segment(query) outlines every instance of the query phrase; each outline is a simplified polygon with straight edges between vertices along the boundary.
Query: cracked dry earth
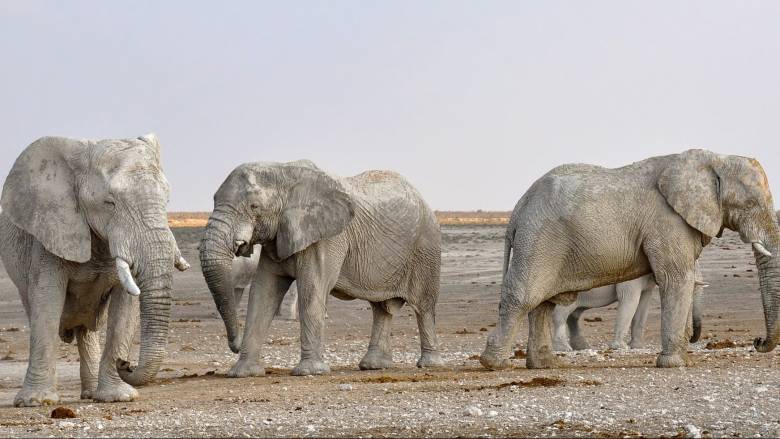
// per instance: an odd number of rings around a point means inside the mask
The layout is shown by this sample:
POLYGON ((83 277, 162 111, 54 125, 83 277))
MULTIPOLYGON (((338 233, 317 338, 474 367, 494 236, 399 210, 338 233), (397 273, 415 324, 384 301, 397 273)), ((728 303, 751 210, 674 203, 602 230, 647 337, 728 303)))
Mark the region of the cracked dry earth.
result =
MULTIPOLYGON (((714 241, 702 254, 701 265, 708 283, 703 340, 690 347, 695 366, 682 369, 658 369, 652 366, 659 348, 659 310, 657 297, 648 320, 647 349, 619 352, 606 350, 614 322, 615 307, 588 311, 584 325, 594 350, 564 354, 569 366, 553 370, 526 370, 522 358, 515 359, 516 369, 497 372, 482 370, 476 358, 497 318, 504 226, 444 226, 443 239, 442 290, 437 311, 437 330, 447 368, 420 370, 413 367, 419 350, 415 320, 407 307, 393 320, 394 370, 362 372, 356 367, 368 344, 371 315, 367 302, 330 299, 325 353, 333 371, 329 376, 295 377, 288 374, 298 359, 298 322, 278 320, 273 323, 264 351, 268 376, 231 380, 224 376, 236 357, 228 350, 223 327, 198 267, 196 247, 202 228, 178 229, 174 232, 193 269, 175 276, 176 295, 168 357, 155 382, 140 389, 140 399, 131 403, 101 404, 79 400, 78 357, 75 345, 60 345, 58 367, 61 404, 75 410, 77 418, 51 419, 52 408, 13 408, 12 401, 22 382, 26 366, 29 327, 17 293, 2 269, 0 274, 0 436, 403 436, 678 436, 780 436, 780 353, 757 354, 750 341, 764 332, 757 276, 750 249, 731 232, 714 241)), ((517 347, 524 350, 527 335, 523 328, 517 347)))

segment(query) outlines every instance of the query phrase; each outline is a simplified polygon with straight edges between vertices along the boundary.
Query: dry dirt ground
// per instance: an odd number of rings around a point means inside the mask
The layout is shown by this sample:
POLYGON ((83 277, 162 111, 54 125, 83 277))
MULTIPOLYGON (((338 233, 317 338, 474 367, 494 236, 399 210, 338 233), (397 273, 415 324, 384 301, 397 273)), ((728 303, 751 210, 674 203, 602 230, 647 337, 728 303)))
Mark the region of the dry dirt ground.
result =
MULTIPOLYGON (((483 370, 475 359, 496 320, 504 230, 503 226, 443 226, 442 290, 438 305, 437 328, 446 368, 419 371, 414 365, 419 349, 415 320, 407 307, 395 319, 393 335, 396 369, 363 373, 356 367, 368 344, 371 312, 366 302, 330 299, 327 326, 327 358, 333 370, 327 377, 294 377, 288 374, 298 359, 298 323, 275 320, 264 348, 268 376, 231 380, 224 376, 236 357, 228 349, 222 325, 197 265, 196 245, 201 228, 175 229, 175 233, 193 269, 176 275, 175 296, 168 358, 155 382, 140 389, 140 399, 131 403, 101 404, 79 400, 78 357, 75 345, 60 345, 58 367, 61 404, 76 410, 77 419, 51 419, 52 408, 15 408, 10 405, 23 380, 27 360, 29 328, 15 288, 0 269, 0 436, 464 436, 743 436, 780 436, 780 353, 760 354, 752 350, 751 339, 764 333, 756 270, 750 250, 732 233, 714 241, 703 253, 701 266, 711 287, 707 289, 704 340, 690 347, 696 366, 680 369, 658 369, 652 366, 659 347, 659 314, 657 298, 646 329, 647 349, 619 352, 605 350, 614 324, 615 307, 587 312, 585 325, 594 350, 565 355, 570 366, 553 370, 526 370, 522 359, 515 360, 515 369, 497 372, 483 370), (714 350, 705 349, 706 343, 732 340, 736 347, 714 350)), ((523 328, 518 347, 524 348, 526 334, 523 328)))

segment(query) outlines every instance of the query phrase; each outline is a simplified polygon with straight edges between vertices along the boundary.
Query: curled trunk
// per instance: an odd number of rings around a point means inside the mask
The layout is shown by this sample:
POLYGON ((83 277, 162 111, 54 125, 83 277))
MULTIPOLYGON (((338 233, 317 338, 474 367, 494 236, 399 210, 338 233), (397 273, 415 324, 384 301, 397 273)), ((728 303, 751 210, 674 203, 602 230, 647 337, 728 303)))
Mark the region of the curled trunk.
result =
POLYGON ((233 242, 231 230, 227 222, 222 219, 219 212, 215 211, 210 219, 203 239, 200 246, 200 259, 203 274, 219 313, 225 324, 229 346, 232 351, 236 353, 240 351, 242 341, 239 327, 231 274, 233 253, 230 249, 233 242))
POLYGON ((138 365, 132 369, 127 361, 121 359, 117 360, 117 367, 120 377, 130 385, 139 386, 150 382, 159 370, 165 355, 169 328, 172 293, 173 247, 170 240, 172 236, 168 230, 167 233, 150 234, 139 247, 145 249, 140 251, 133 268, 133 274, 141 291, 140 298, 140 337, 141 341, 138 365))

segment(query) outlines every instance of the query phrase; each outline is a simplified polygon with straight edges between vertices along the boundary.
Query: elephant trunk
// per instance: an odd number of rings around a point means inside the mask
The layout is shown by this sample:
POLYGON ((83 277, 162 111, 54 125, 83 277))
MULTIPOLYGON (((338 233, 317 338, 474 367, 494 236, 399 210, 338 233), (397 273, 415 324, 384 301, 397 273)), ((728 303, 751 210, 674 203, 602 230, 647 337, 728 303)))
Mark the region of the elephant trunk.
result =
POLYGON ((776 240, 768 249, 772 256, 767 256, 758 250, 754 249, 754 253, 759 273, 760 287, 766 326, 766 338, 756 338, 754 341, 754 346, 758 352, 769 352, 773 350, 780 340, 780 322, 777 321, 780 314, 780 246, 776 240))
POLYGON ((229 346, 233 352, 238 353, 242 344, 237 315, 236 303, 233 290, 231 271, 234 254, 231 250, 233 241, 231 229, 228 222, 224 220, 220 212, 215 211, 209 220, 200 248, 200 257, 203 274, 221 317, 225 324, 229 346))
POLYGON ((142 256, 135 259, 133 266, 133 275, 138 282, 140 293, 140 310, 141 342, 138 365, 132 369, 128 362, 121 359, 117 360, 117 367, 120 377, 127 383, 134 386, 140 386, 151 381, 158 371, 165 356, 169 327, 172 296, 172 277, 174 253, 173 237, 169 230, 148 234, 139 247, 145 249, 137 253, 142 256))
POLYGON ((692 327, 693 331, 691 336, 689 340, 690 343, 694 343, 699 341, 701 335, 702 327, 702 304, 701 289, 703 288, 698 288, 695 294, 692 306, 692 327))

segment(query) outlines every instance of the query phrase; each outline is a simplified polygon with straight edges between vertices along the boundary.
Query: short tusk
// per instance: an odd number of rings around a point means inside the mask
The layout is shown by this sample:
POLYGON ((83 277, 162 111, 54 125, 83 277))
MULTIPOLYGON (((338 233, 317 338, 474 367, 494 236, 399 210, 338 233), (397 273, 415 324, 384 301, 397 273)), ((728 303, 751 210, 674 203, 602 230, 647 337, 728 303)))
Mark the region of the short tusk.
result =
POLYGON ((763 255, 769 257, 773 257, 772 253, 767 250, 761 242, 755 241, 751 243, 753 244, 752 245, 755 250, 763 255))
POLYGON ((175 266, 178 270, 183 272, 184 271, 188 270, 192 266, 181 256, 180 255, 175 263, 175 266))
POLYGON ((119 279, 121 283, 128 293, 133 296, 139 296, 141 291, 133 279, 128 263, 124 260, 120 258, 116 258, 116 266, 119 279))
POLYGON ((695 286, 698 287, 706 288, 710 286, 710 284, 705 282, 696 280, 695 282, 695 286))
POLYGON ((239 247, 247 243, 243 240, 236 240, 235 243, 236 246, 239 247))

